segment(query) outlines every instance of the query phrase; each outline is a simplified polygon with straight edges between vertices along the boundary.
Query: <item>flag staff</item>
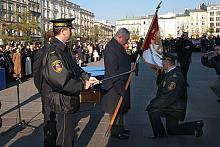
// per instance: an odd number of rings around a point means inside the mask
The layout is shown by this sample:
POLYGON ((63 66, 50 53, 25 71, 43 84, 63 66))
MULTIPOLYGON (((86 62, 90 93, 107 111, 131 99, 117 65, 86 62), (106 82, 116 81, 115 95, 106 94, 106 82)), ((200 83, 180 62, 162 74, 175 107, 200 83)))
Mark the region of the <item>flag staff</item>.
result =
MULTIPOLYGON (((149 36, 151 32, 151 28, 153 27, 154 21, 157 15, 159 9, 162 2, 163 1, 161 1, 156 8, 156 10, 152 20, 149 28, 147 34, 143 43, 141 47, 141 50, 146 50, 145 45, 146 45, 146 41, 147 41, 149 36)), ((149 44, 149 42, 147 47, 148 49, 149 44)))

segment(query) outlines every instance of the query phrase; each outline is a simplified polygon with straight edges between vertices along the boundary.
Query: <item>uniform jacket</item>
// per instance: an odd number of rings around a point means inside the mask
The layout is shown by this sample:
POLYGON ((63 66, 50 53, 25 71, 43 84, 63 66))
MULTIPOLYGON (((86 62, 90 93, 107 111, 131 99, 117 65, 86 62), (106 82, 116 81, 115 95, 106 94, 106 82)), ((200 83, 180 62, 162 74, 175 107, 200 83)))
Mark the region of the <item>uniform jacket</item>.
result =
POLYGON ((212 59, 208 59, 208 57, 206 57, 202 56, 201 61, 203 65, 210 68, 214 68, 218 76, 219 74, 220 76, 220 56, 216 56, 211 58, 212 59))
POLYGON ((172 70, 165 75, 163 77, 158 84, 159 84, 156 96, 150 103, 147 108, 147 110, 151 109, 152 110, 158 111, 162 111, 164 115, 164 116, 169 115, 171 115, 175 117, 180 120, 182 120, 186 117, 185 116, 187 101, 187 91, 183 76, 178 66, 176 68, 172 70))
MULTIPOLYGON (((126 52, 123 46, 116 41, 113 37, 107 44, 104 51, 104 60, 105 72, 104 77, 107 78, 121 73, 126 72, 131 70, 131 59, 129 55, 126 52)), ((102 107, 103 111, 104 111, 111 114, 113 113, 120 96, 124 96, 124 101, 123 106, 124 111, 128 110, 130 106, 130 98, 129 91, 128 89, 126 93, 125 90, 125 85, 128 79, 129 75, 130 74, 128 74, 109 80, 105 80, 107 81, 103 82, 103 87, 106 92, 103 96, 102 103, 102 107)))
POLYGON ((175 46, 178 58, 178 61, 181 62, 191 62, 191 57, 192 51, 194 47, 193 43, 191 41, 187 40, 185 40, 181 39, 177 41, 176 46, 175 46), (190 48, 188 49, 185 47, 189 46, 190 48))
POLYGON ((73 113, 78 110, 80 105, 79 102, 79 97, 80 91, 82 91, 84 86, 81 78, 88 79, 89 79, 89 75, 78 66, 76 62, 72 58, 68 48, 65 44, 58 40, 58 39, 55 38, 51 40, 51 44, 44 47, 39 51, 37 53, 35 57, 34 68, 33 77, 34 75, 34 81, 37 88, 41 94, 43 100, 46 104, 50 104, 51 100, 52 102, 52 97, 58 97, 62 99, 63 100, 61 104, 65 106, 63 106, 64 109, 59 113, 73 113), (45 57, 49 55, 53 56, 53 54, 56 54, 58 58, 55 58, 51 57, 50 63, 49 74, 43 74, 44 68, 44 63, 45 57))

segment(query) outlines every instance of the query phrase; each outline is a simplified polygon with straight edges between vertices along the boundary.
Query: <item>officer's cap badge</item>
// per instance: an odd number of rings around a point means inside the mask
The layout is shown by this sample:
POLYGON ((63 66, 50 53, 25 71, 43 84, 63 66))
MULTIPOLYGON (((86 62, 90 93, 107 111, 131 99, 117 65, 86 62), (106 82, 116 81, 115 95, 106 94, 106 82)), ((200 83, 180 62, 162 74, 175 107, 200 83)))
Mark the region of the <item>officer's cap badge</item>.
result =
POLYGON ((52 62, 52 67, 54 71, 58 73, 62 72, 63 68, 63 65, 61 61, 59 60, 54 60, 56 61, 52 62))

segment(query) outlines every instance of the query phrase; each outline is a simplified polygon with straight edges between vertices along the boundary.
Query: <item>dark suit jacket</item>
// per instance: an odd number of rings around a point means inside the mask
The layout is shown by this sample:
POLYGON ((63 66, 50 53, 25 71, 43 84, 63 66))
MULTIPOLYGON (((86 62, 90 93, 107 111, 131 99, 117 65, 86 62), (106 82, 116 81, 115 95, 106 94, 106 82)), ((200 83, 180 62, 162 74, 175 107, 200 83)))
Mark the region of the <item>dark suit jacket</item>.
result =
MULTIPOLYGON (((121 73, 126 72, 131 70, 131 59, 129 55, 126 52, 123 46, 116 41, 113 37, 107 44, 104 51, 104 58, 105 72, 104 77, 107 78, 121 73)), ((114 111, 120 96, 124 96, 124 101, 122 106, 123 110, 123 111, 127 111, 129 109, 130 105, 130 98, 129 91, 128 89, 125 93, 125 85, 128 79, 129 75, 130 74, 124 75, 123 75, 119 77, 103 82, 103 87, 106 92, 103 97, 102 102, 102 110, 105 112, 112 114, 114 111)))

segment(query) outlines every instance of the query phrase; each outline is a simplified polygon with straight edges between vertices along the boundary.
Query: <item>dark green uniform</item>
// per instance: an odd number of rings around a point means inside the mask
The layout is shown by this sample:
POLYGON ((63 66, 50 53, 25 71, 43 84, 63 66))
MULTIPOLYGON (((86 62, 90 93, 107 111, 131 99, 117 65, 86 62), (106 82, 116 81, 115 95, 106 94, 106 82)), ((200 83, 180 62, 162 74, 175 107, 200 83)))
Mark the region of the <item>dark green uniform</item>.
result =
POLYGON ((164 77, 158 81, 158 90, 156 96, 150 103, 147 107, 147 109, 152 127, 153 128, 153 132, 155 137, 164 137, 168 135, 166 134, 173 135, 191 135, 195 134, 195 129, 197 129, 197 123, 201 124, 200 121, 190 122, 179 124, 179 121, 183 121, 185 117, 187 102, 187 90, 185 81, 183 76, 179 68, 180 67, 176 67, 170 71, 161 77, 164 77), (161 120, 161 116, 166 118, 166 131, 161 120))

